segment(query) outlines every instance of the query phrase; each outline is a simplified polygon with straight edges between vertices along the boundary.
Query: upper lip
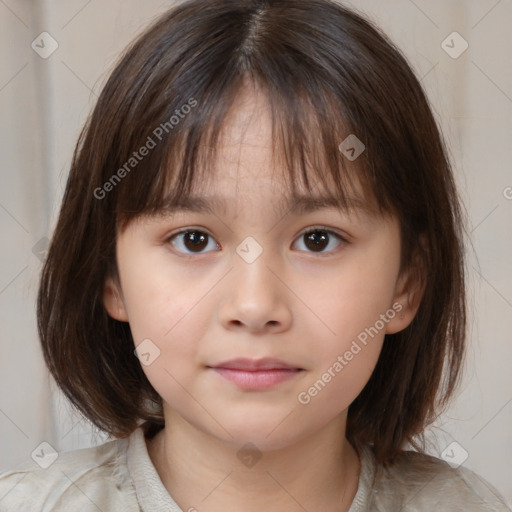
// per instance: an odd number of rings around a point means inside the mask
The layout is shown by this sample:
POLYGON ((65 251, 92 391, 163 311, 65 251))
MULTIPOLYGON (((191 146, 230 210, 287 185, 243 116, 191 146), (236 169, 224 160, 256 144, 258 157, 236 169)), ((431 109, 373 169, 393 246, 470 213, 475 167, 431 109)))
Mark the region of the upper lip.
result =
POLYGON ((288 364, 280 360, 272 358, 253 359, 245 358, 238 358, 216 364, 210 367, 217 368, 221 368, 242 370, 251 371, 278 369, 302 369, 296 366, 288 364))

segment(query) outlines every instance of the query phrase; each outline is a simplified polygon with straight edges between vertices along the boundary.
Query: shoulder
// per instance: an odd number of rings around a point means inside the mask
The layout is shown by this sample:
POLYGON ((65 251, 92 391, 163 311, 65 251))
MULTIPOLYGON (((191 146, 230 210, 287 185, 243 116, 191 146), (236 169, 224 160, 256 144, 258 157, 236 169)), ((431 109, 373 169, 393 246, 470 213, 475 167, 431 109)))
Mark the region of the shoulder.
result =
MULTIPOLYGON (((27 462, 16 469, 0 475, 0 512, 38 511, 51 512, 78 510, 138 511, 134 488, 126 467, 126 456, 127 438, 108 442, 96 447, 73 451, 59 453, 54 461, 46 453, 46 458, 39 464, 34 461, 27 462)), ((45 456, 42 450, 41 457, 45 456)))
POLYGON ((375 510, 401 510, 405 512, 427 511, 436 510, 436 512, 453 511, 475 512, 490 511, 498 512, 511 510, 502 496, 492 485, 469 469, 461 467, 454 468, 444 461, 435 457, 410 451, 404 451, 391 466, 376 468, 371 500, 375 505, 375 510))

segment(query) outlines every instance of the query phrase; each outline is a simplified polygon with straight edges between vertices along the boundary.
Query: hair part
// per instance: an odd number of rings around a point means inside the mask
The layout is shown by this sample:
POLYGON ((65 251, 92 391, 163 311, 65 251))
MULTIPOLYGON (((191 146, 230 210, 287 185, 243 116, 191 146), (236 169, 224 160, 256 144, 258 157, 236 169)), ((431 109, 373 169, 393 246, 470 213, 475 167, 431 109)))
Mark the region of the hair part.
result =
POLYGON ((128 324, 111 319, 102 303, 104 280, 116 273, 116 235, 135 217, 159 213, 172 201, 189 195, 195 182, 213 176, 219 136, 239 92, 252 86, 266 95, 272 118, 274 154, 285 162, 291 189, 302 183, 311 193, 313 176, 346 207, 358 184, 381 215, 394 214, 400 223, 402 245, 401 270, 415 273, 424 285, 424 295, 416 317, 406 330, 386 337, 376 368, 366 386, 348 410, 347 437, 354 445, 371 444, 380 463, 391 463, 407 442, 415 443, 427 424, 431 423, 456 388, 463 359, 466 322, 461 209, 444 143, 423 90, 403 55, 380 30, 357 14, 330 0, 188 0, 171 9, 130 45, 111 74, 79 138, 75 151, 57 225, 42 273, 37 305, 38 325, 45 361, 56 381, 73 404, 99 428, 119 438, 129 435, 142 421, 149 434, 164 426, 161 399, 148 381, 134 352, 134 344, 128 324), (364 143, 365 149, 356 162, 349 162, 338 146, 351 133, 364 143))

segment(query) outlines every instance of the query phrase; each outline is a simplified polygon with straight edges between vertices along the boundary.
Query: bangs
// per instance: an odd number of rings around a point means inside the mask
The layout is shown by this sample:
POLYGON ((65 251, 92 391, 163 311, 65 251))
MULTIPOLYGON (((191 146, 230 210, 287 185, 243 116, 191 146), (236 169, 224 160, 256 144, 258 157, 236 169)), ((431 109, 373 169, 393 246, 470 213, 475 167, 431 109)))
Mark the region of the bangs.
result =
POLYGON ((322 83, 313 85, 316 93, 313 97, 298 80, 294 91, 287 82, 281 90, 277 88, 280 83, 271 82, 269 77, 251 77, 240 75, 231 77, 215 77, 219 84, 212 84, 208 90, 201 91, 178 107, 174 103, 164 115, 164 119, 172 119, 175 112, 190 104, 195 106, 184 110, 188 113, 171 129, 162 122, 144 139, 152 146, 152 141, 158 146, 120 186, 117 215, 121 231, 134 217, 164 214, 176 206, 185 204, 199 183, 202 188, 213 180, 218 168, 218 150, 223 131, 229 123, 231 114, 241 94, 264 94, 271 121, 272 164, 274 169, 285 169, 290 199, 295 202, 305 195, 322 198, 342 210, 363 210, 373 215, 393 212, 385 195, 376 193, 380 186, 369 165, 364 142, 355 133, 339 100, 331 92, 322 90, 322 83))
POLYGON ((406 107, 413 103, 430 114, 420 90, 404 86, 414 78, 405 61, 382 45, 380 35, 364 28, 365 38, 360 38, 361 21, 334 4, 319 4, 315 29, 308 23, 310 2, 298 2, 292 8, 285 2, 274 7, 257 2, 245 4, 201 4, 204 15, 190 17, 195 1, 179 6, 158 22, 128 50, 106 87, 98 106, 98 114, 111 130, 110 150, 98 188, 108 182, 113 192, 109 200, 121 228, 134 217, 158 213, 177 201, 189 197, 196 182, 206 183, 215 173, 219 137, 240 94, 248 90, 265 95, 272 124, 272 153, 277 167, 287 170, 287 180, 293 197, 299 189, 314 196, 315 183, 321 184, 323 194, 337 198, 340 208, 348 208, 354 195, 379 214, 418 208, 408 191, 420 189, 422 185, 410 172, 424 156, 411 132, 422 129, 406 107), (339 26, 330 12, 347 15, 347 24, 339 26), (379 72, 387 66, 394 74, 379 72))

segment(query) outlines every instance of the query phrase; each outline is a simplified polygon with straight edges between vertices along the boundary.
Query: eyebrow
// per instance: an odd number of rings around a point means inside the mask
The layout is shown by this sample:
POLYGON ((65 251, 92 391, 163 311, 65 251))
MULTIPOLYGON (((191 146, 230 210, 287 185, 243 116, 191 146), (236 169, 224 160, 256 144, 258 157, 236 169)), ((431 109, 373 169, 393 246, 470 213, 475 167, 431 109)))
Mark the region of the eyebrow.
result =
MULTIPOLYGON (((340 199, 334 196, 321 196, 297 195, 299 196, 286 197, 277 212, 281 216, 289 213, 296 214, 303 214, 322 209, 334 209, 344 212, 351 210, 359 211, 371 215, 374 213, 367 203, 358 198, 352 197, 347 197, 345 206, 340 199)), ((197 196, 190 196, 186 197, 179 197, 165 202, 162 212, 169 213, 176 213, 182 211, 186 211, 198 213, 210 213, 221 212, 225 213, 228 201, 227 199, 215 196, 209 196, 205 197, 197 196)))

